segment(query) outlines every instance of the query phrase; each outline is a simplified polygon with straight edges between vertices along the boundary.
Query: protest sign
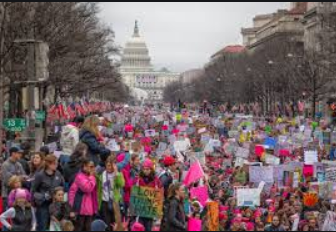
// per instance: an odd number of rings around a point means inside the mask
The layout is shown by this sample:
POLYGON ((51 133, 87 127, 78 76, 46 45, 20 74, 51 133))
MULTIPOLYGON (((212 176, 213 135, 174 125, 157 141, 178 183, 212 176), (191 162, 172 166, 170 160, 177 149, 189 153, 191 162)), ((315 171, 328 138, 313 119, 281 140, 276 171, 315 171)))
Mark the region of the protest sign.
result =
POLYGON ((221 141, 217 140, 210 140, 210 142, 208 143, 210 143, 212 147, 216 148, 221 146, 221 141))
POLYGON ((155 115, 155 120, 158 122, 163 122, 164 120, 164 116, 162 115, 157 115, 156 117, 155 115))
POLYGON ((209 231, 218 231, 219 229, 219 203, 217 202, 209 202, 208 205, 208 215, 207 213, 208 219, 208 225, 209 231))
POLYGON ((133 216, 137 216, 151 219, 160 218, 163 216, 163 209, 164 193, 163 189, 146 187, 134 186, 132 189, 131 193, 130 210, 130 214, 133 216))
POLYGON ((266 154, 265 161, 267 164, 275 166, 278 165, 280 165, 280 158, 277 157, 272 155, 266 154))
POLYGON ((246 159, 249 157, 249 150, 245 148, 239 147, 237 147, 236 154, 235 152, 236 157, 240 157, 246 159))
POLYGON ((198 130, 198 134, 202 134, 208 131, 207 130, 206 128, 202 128, 198 130))
POLYGON ((161 151, 165 151, 168 147, 167 143, 161 142, 159 144, 158 150, 161 151))
POLYGON ((235 161, 235 167, 243 167, 244 165, 245 159, 238 157, 237 157, 235 161))
POLYGON ((202 231, 202 220, 197 219, 193 218, 189 218, 188 225, 188 231, 202 231))
POLYGON ((192 199, 196 199, 201 203, 204 208, 206 205, 207 200, 209 199, 208 190, 207 186, 203 186, 203 187, 192 188, 190 191, 190 195, 192 199))
POLYGON ((111 151, 116 151, 114 152, 119 151, 120 151, 120 147, 114 139, 111 140, 107 143, 106 148, 110 150, 111 151))
POLYGON ((249 189, 249 186, 233 186, 233 196, 237 199, 238 188, 239 189, 249 189))
POLYGON ((145 137, 155 137, 156 135, 156 131, 152 129, 150 130, 146 130, 145 133, 145 137))
POLYGON ((50 153, 52 153, 58 150, 58 147, 56 142, 54 142, 46 145, 49 149, 50 153))
POLYGON ((237 192, 237 203, 238 207, 249 207, 260 206, 260 190, 258 189, 238 189, 237 192))
POLYGON ((336 167, 331 167, 333 168, 327 168, 325 171, 325 180, 327 181, 336 182, 336 167))
POLYGON ((185 141, 175 141, 174 144, 174 148, 176 151, 180 151, 183 152, 188 150, 189 144, 188 145, 187 141, 183 140, 185 141))
POLYGON ((336 166, 336 161, 322 160, 322 164, 324 164, 328 166, 336 166))
POLYGON ((249 169, 250 178, 250 182, 257 183, 261 183, 259 182, 263 181, 267 183, 273 183, 274 181, 273 172, 273 167, 266 167, 250 166, 249 169))
POLYGON ((304 152, 304 156, 305 164, 308 165, 315 165, 313 164, 318 162, 318 155, 317 151, 306 151, 304 152))

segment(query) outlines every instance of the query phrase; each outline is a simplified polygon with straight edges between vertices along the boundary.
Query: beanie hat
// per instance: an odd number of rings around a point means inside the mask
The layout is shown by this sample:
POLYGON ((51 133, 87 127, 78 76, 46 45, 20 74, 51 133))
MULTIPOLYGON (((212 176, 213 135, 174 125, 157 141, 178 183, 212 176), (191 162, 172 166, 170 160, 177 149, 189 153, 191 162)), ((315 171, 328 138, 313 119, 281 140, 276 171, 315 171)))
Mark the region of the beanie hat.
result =
POLYGON ((26 199, 27 197, 27 193, 25 189, 19 188, 21 189, 17 189, 15 195, 15 199, 24 198, 26 199))
POLYGON ((166 156, 163 161, 163 164, 166 166, 171 166, 175 164, 176 162, 176 160, 171 156, 166 156))
POLYGON ((118 155, 116 159, 118 163, 122 162, 125 158, 125 154, 123 153, 119 155, 118 155))
POLYGON ((108 227, 104 221, 100 220, 96 220, 92 222, 91 227, 91 231, 105 231, 107 228, 108 227))
POLYGON ((143 163, 142 167, 143 165, 143 168, 148 168, 153 169, 154 168, 154 164, 153 163, 150 159, 146 159, 143 163))
POLYGON ((139 222, 135 222, 132 226, 131 229, 131 231, 145 231, 145 227, 140 223, 139 222))

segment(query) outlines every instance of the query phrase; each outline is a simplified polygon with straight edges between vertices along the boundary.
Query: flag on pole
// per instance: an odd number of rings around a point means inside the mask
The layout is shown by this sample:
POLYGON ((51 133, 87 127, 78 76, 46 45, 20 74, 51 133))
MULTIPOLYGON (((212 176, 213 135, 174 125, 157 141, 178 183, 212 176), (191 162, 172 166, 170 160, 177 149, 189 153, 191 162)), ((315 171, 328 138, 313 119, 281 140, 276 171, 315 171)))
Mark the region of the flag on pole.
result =
POLYGON ((204 172, 199 161, 197 161, 191 166, 187 174, 183 183, 187 186, 188 186, 204 177, 204 172))

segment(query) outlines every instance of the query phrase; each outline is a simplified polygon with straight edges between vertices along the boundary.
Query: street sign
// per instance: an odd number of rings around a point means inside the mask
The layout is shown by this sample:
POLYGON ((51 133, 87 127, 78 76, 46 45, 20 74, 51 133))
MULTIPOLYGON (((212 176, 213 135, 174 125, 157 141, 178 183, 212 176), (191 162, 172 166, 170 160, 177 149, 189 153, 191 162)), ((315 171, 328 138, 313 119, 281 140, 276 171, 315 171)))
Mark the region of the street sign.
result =
POLYGON ((22 132, 25 128, 26 130, 27 125, 26 120, 21 118, 13 118, 11 119, 4 119, 4 121, 3 125, 5 129, 5 130, 13 132, 22 132))
POLYGON ((41 122, 45 121, 46 117, 46 112, 44 111, 36 111, 35 114, 35 118, 37 122, 41 122))

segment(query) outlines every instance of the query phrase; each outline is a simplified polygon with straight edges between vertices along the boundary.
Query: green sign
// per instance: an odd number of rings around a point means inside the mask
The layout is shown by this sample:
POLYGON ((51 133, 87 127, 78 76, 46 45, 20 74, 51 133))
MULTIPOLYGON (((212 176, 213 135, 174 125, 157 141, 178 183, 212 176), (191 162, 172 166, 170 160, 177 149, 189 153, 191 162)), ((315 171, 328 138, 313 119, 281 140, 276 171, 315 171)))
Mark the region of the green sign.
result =
POLYGON ((35 114, 36 120, 36 121, 41 122, 45 121, 46 117, 46 112, 44 111, 36 111, 36 116, 35 114))
POLYGON ((26 120, 21 118, 15 118, 11 119, 5 119, 3 124, 4 128, 8 131, 15 132, 22 132, 25 128, 26 130, 27 125, 26 120))

